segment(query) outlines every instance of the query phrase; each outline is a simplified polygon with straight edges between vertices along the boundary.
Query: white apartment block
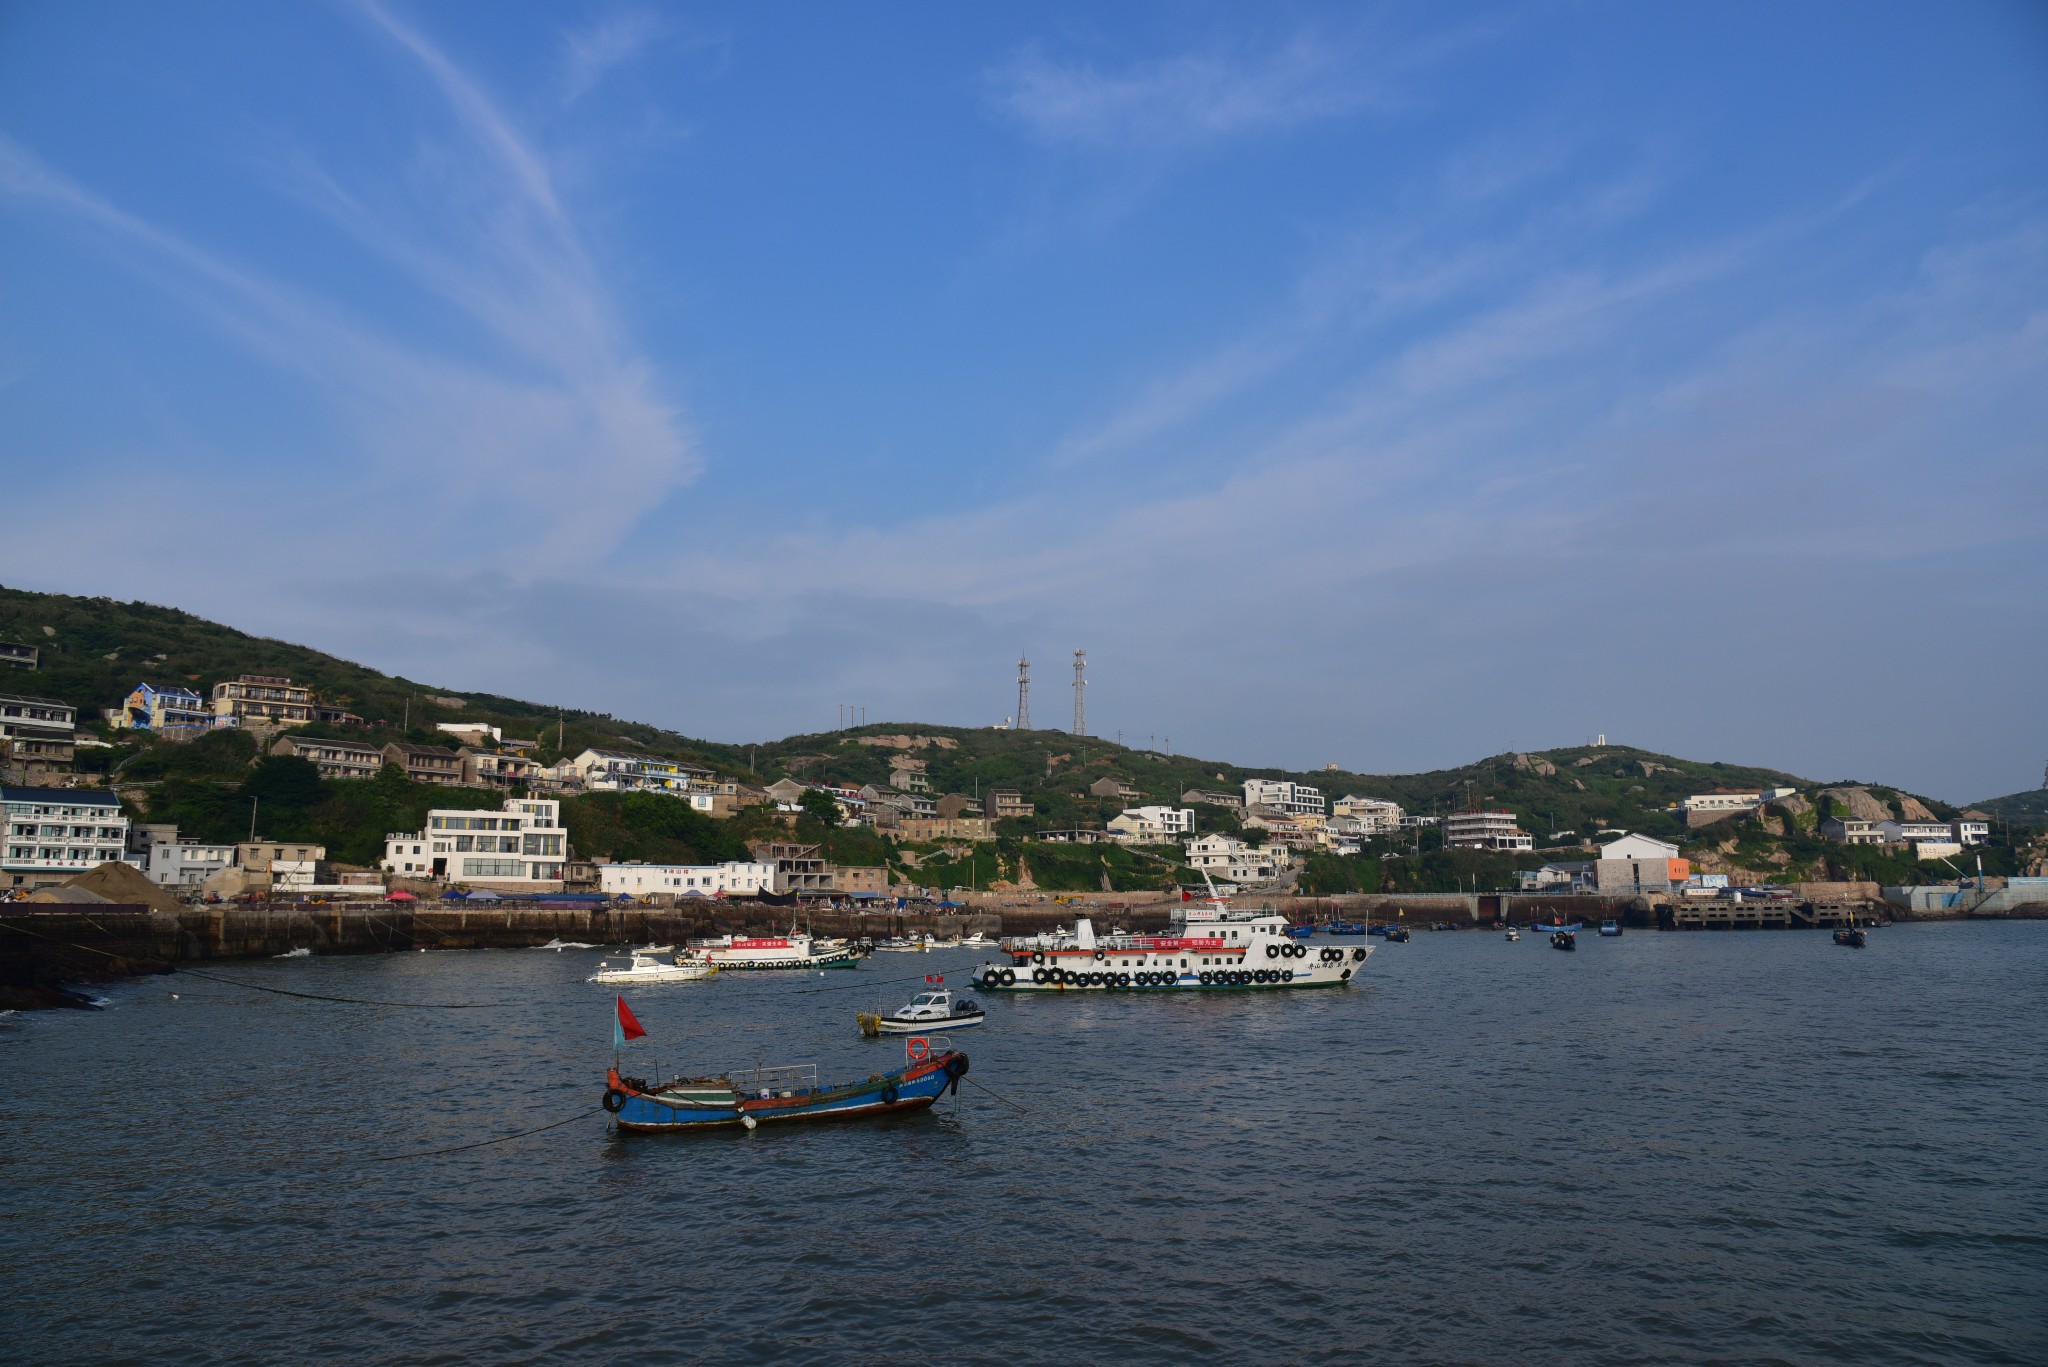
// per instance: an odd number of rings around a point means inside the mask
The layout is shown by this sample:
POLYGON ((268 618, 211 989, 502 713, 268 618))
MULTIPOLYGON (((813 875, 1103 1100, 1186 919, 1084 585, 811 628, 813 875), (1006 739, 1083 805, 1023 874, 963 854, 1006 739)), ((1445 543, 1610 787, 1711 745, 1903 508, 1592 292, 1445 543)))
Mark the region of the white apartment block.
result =
POLYGON ((1154 805, 1125 810, 1105 824, 1107 831, 1118 843, 1146 845, 1178 843, 1181 839, 1194 833, 1194 815, 1192 809, 1154 805))
POLYGON ((4 843, 0 843, 0 884, 11 887, 36 887, 57 883, 106 863, 124 859, 129 824, 114 793, 103 790, 0 786, 0 807, 4 807, 4 843))
POLYGON ((597 866, 600 890, 607 895, 728 896, 753 896, 763 891, 780 894, 778 862, 730 862, 714 865, 605 864, 597 866))
POLYGON ((1189 866, 1210 876, 1234 882, 1261 882, 1277 878, 1292 864, 1292 854, 1283 847, 1272 845, 1254 847, 1236 837, 1220 834, 1214 834, 1186 842, 1186 861, 1189 866))
POLYGON ((165 887, 181 887, 201 884, 222 871, 236 866, 237 846, 181 842, 151 843, 147 848, 145 872, 152 882, 165 887))
POLYGON ((1884 842, 1910 842, 1922 851, 1922 857, 1939 857, 1926 854, 1924 846, 1932 845, 1953 845, 1959 850, 1962 846, 1981 844, 1989 837, 1989 822, 1970 820, 1945 821, 1939 820, 1884 820, 1875 825, 1884 842))
POLYGON ((1480 810, 1454 813, 1444 817, 1442 823, 1445 848, 1474 848, 1507 851, 1527 851, 1533 849, 1533 836, 1520 828, 1514 813, 1507 811, 1480 810))
POLYGON ((1398 804, 1390 801, 1355 795, 1348 795, 1335 801, 1332 806, 1332 816, 1353 818, 1361 823, 1357 833, 1369 835, 1395 832, 1401 829, 1404 812, 1398 804))
POLYGON ((560 820, 560 802, 552 799, 510 799, 498 811, 436 808, 428 813, 426 829, 418 834, 389 834, 381 867, 391 873, 456 882, 483 882, 500 887, 559 888, 567 855, 567 833, 560 820))
POLYGON ((1322 816, 1326 810, 1324 797, 1319 789, 1283 780, 1248 779, 1243 782, 1245 806, 1262 805, 1274 807, 1293 815, 1322 816))
POLYGON ((1762 791, 1717 790, 1710 793, 1687 796, 1680 804, 1680 809, 1688 813, 1725 813, 1750 811, 1761 805, 1764 800, 1762 791))

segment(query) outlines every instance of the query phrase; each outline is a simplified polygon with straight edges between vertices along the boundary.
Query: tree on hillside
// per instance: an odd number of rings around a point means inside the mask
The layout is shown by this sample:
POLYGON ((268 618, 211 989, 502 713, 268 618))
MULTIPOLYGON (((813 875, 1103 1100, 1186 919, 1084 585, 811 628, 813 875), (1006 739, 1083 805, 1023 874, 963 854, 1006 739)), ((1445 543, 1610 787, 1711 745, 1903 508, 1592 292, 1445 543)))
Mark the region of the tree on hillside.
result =
POLYGON ((816 788, 807 788, 799 800, 803 815, 815 820, 829 828, 837 825, 844 819, 839 801, 831 794, 816 788))

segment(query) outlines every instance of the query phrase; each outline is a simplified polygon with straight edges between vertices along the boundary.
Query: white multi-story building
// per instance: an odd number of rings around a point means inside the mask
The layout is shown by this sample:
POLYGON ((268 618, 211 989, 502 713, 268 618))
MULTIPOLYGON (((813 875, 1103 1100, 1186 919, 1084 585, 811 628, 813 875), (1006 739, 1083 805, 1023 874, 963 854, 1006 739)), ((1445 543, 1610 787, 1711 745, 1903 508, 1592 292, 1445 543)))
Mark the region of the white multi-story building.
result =
POLYGON ((1256 847, 1229 835, 1213 834, 1189 841, 1186 845, 1186 861, 1189 866, 1214 878, 1240 883, 1268 881, 1278 878, 1292 863, 1292 854, 1283 847, 1272 845, 1256 847))
POLYGON ((727 896, 754 896, 764 891, 777 894, 782 892, 777 861, 759 862, 730 862, 714 865, 655 865, 636 863, 597 865, 600 890, 608 895, 727 896))
POLYGON ((418 834, 389 834, 381 866, 387 871, 415 877, 515 888, 559 888, 567 855, 567 833, 560 820, 560 802, 553 799, 508 799, 497 812, 465 809, 435 809, 428 812, 426 829, 418 834))
POLYGON ((1679 804, 1681 810, 1687 814, 1730 813, 1750 811, 1761 805, 1765 799, 1761 790, 1716 790, 1710 793, 1690 795, 1679 804))
POLYGON ((165 887, 196 886, 222 871, 236 866, 237 845, 231 844, 208 844, 173 840, 168 842, 152 842, 146 846, 144 871, 151 881, 165 887))
POLYGON ((115 795, 107 790, 0 786, 0 807, 4 807, 4 859, 0 859, 0 878, 6 886, 32 888, 58 883, 105 863, 122 860, 126 849, 128 822, 115 795))
POLYGON ((1153 805, 1124 810, 1106 824, 1107 831, 1117 843, 1147 845, 1177 843, 1194 832, 1194 815, 1192 809, 1153 805))
POLYGON ((650 791, 680 793, 687 792, 692 782, 709 779, 713 773, 704 767, 644 754, 591 748, 566 762, 567 768, 575 773, 582 787, 590 791, 650 791))
POLYGON ((1325 801, 1320 789, 1283 780, 1248 779, 1243 782, 1245 806, 1262 805, 1275 807, 1292 815, 1323 816, 1326 810, 1325 801))
POLYGON ((1398 804, 1390 801, 1354 795, 1348 795, 1335 801, 1332 806, 1333 816, 1354 818, 1361 823, 1359 832, 1366 835, 1389 833, 1401 829, 1404 812, 1398 804))
POLYGON ((1987 820, 1959 819, 1950 823, 1956 843, 1967 846, 1981 844, 1989 838, 1990 826, 1987 820))
POLYGON ((1512 811, 1477 810, 1448 814, 1442 821, 1445 848, 1475 848, 1508 851, 1527 851, 1533 849, 1533 836, 1520 828, 1512 811))

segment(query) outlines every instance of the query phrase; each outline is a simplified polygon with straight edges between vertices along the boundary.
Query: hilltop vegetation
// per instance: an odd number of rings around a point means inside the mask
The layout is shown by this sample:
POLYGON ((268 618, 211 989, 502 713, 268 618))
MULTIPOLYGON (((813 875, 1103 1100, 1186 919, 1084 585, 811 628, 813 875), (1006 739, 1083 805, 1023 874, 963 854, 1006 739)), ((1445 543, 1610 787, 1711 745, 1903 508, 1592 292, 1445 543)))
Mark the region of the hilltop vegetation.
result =
MULTIPOLYGON (((1301 887, 1309 892, 1441 890, 1511 885, 1515 868, 1580 857, 1601 833, 1626 829, 1677 842, 1699 865, 1775 878, 1849 877, 1896 883, 1953 876, 1950 867, 1819 840, 1824 788, 1857 786, 1894 814, 1959 815, 1955 806, 1878 785, 1822 785, 1776 769, 1687 760, 1618 744, 1499 755, 1459 767, 1411 775, 1248 768, 1055 732, 880 723, 741 747, 596 713, 396 678, 306 647, 249 635, 169 607, 0 589, 0 637, 40 647, 38 671, 0 674, 0 686, 68 701, 88 723, 142 680, 207 690, 239 673, 285 674, 366 721, 333 733, 436 744, 435 721, 483 722, 537 741, 541 763, 597 745, 701 763, 723 777, 764 784, 785 776, 806 782, 885 783, 901 760, 920 762, 931 793, 981 797, 994 788, 1016 789, 1033 805, 1034 816, 999 821, 994 846, 949 842, 899 847, 867 831, 831 829, 806 818, 797 837, 823 842, 840 862, 889 865, 903 878, 930 886, 989 886, 995 879, 1063 890, 1140 889, 1192 879, 1177 850, 1050 844, 1029 839, 1039 830, 1102 826, 1129 804, 1180 804, 1189 789, 1238 791, 1245 778, 1289 779, 1318 786, 1331 799, 1351 793, 1394 800, 1411 812, 1434 815, 1472 805, 1512 810, 1537 840, 1533 856, 1442 850, 1433 832, 1375 839, 1360 857, 1311 856, 1302 862, 1301 887), (1813 800, 1688 832, 1670 809, 1684 797, 1714 788, 1794 787, 1813 800), (1092 795, 1089 784, 1112 777, 1141 795, 1130 799, 1092 795)), ((361 782, 322 782, 303 761, 259 756, 249 737, 224 732, 185 746, 103 728, 114 749, 80 751, 80 767, 100 769, 143 800, 135 811, 212 841, 247 835, 253 801, 263 835, 323 841, 343 863, 374 863, 387 832, 417 830, 429 806, 495 806, 492 793, 414 785, 392 770, 361 782)), ((790 837, 789 823, 769 811, 713 822, 670 798, 600 794, 569 800, 564 815, 579 855, 628 859, 705 861, 743 857, 746 840, 790 837)), ((2023 793, 1979 805, 2003 823, 2048 827, 2048 793, 2023 793)), ((2001 830, 1985 853, 1987 872, 2017 871, 2025 861, 2001 830)), ((1199 831, 1235 830, 1236 819, 1222 806, 1194 805, 1199 831)))

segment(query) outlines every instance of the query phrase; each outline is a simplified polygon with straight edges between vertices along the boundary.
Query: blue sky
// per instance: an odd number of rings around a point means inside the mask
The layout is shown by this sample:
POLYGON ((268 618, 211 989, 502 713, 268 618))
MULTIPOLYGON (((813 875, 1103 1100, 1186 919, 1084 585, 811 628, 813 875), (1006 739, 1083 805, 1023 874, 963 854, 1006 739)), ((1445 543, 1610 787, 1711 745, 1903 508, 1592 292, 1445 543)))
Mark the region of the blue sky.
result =
POLYGON ((2048 9, 2039 4, 815 7, 337 3, 84 6, 0 5, 0 470, 9 493, 0 574, 9 585, 160 601, 442 683, 597 708, 734 741, 822 728, 853 702, 871 718, 988 724, 1009 714, 1018 648, 1037 661, 1036 720, 1066 724, 1068 651, 1089 649, 1091 729, 1242 763, 1408 770, 1589 737, 1975 799, 2039 783, 2048 727, 2048 9))

